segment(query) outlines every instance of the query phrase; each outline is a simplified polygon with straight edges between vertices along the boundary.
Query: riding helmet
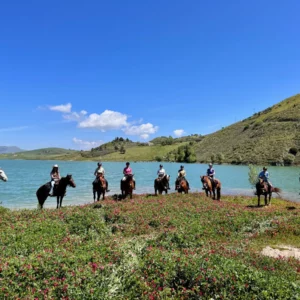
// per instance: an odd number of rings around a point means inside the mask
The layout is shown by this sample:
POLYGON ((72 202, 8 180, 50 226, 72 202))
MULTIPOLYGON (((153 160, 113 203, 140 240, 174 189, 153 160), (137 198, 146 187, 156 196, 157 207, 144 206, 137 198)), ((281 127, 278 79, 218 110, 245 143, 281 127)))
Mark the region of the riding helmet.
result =
POLYGON ((58 169, 58 165, 56 164, 52 166, 54 167, 52 168, 57 167, 58 169))

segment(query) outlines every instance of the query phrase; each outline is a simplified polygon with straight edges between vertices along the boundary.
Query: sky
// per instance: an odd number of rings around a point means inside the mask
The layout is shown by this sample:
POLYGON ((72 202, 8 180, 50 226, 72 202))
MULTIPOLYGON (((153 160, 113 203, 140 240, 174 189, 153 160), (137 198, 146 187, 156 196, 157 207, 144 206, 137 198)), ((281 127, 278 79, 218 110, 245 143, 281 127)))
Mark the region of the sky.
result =
POLYGON ((16 146, 27 150, 48 147, 57 147, 86 150, 121 136, 136 141, 148 141, 159 136, 178 136, 194 134, 209 134, 243 119, 300 92, 300 75, 299 0, 254 0, 250 1, 232 0, 217 0, 207 1, 195 0, 179 1, 175 0, 81 1, 58 0, 30 1, 12 0, 1 3, 0 17, 0 146, 16 146))

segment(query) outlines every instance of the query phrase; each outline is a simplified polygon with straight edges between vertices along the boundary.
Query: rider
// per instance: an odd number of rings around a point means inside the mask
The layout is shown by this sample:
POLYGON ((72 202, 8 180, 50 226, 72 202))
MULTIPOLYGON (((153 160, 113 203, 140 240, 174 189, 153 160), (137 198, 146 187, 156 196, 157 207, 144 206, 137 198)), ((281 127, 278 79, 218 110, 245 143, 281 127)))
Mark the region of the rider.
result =
MULTIPOLYGON (((208 166, 210 167, 207 169, 207 175, 211 180, 212 185, 216 184, 215 183, 214 181, 215 171, 213 168, 213 164, 211 163, 210 162, 208 166)), ((204 186, 203 189, 205 189, 204 186)))
MULTIPOLYGON (((162 164, 160 164, 159 168, 158 172, 157 170, 158 179, 162 179, 166 176, 167 176, 165 169, 164 169, 162 164)), ((170 189, 169 184, 169 180, 167 180, 167 189, 170 189)))
MULTIPOLYGON (((126 181, 128 175, 133 175, 132 170, 130 167, 130 163, 128 162, 126 162, 126 166, 123 170, 124 177, 123 177, 121 181, 121 185, 122 185, 122 181, 126 181)), ((134 191, 136 188, 136 183, 134 177, 132 177, 134 184, 134 191)))
POLYGON ((51 173, 50 171, 51 183, 51 188, 49 194, 49 196, 53 196, 53 192, 54 186, 55 184, 59 184, 58 183, 61 178, 58 165, 56 164, 54 165, 53 166, 51 173))
POLYGON ((94 174, 97 178, 98 176, 96 175, 102 174, 104 179, 105 179, 106 183, 106 192, 109 192, 108 187, 108 183, 105 177, 104 178, 105 172, 105 171, 103 167, 102 168, 102 163, 100 162, 97 163, 97 168, 95 170, 94 174))
POLYGON ((189 183, 185 177, 186 175, 186 170, 185 172, 184 167, 185 166, 181 165, 179 170, 178 171, 178 176, 175 183, 175 190, 179 189, 177 188, 179 184, 179 182, 181 179, 185 179, 188 187, 188 189, 190 189, 189 184, 189 183))
POLYGON ((263 167, 263 170, 259 173, 258 178, 264 179, 262 180, 267 183, 269 188, 273 187, 272 186, 271 182, 269 180, 269 174, 266 167, 263 167))
POLYGON ((208 176, 212 179, 214 179, 215 174, 215 170, 213 168, 213 164, 211 163, 209 163, 209 168, 207 170, 207 176, 208 176))

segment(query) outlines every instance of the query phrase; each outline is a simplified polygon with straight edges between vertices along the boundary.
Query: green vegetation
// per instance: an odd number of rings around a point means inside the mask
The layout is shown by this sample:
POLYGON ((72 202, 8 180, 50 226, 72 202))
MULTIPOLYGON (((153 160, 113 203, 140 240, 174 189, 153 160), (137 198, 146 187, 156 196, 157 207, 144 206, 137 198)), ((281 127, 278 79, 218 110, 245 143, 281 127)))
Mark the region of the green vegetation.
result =
POLYGON ((205 136, 203 140, 196 144, 195 149, 198 162, 208 162, 211 158, 211 154, 221 151, 224 156, 223 162, 235 164, 260 164, 283 165, 300 165, 300 94, 283 101, 242 121, 227 127, 212 134, 205 136))
POLYGON ((255 166, 251 164, 249 166, 248 179, 250 184, 253 189, 255 188, 256 184, 258 181, 259 170, 258 167, 255 166))
POLYGON ((1 246, 0 269, 0 291, 3 299, 262 299, 300 299, 300 262, 293 258, 286 259, 266 257, 259 253, 266 246, 281 248, 285 245, 300 247, 299 204, 273 199, 272 206, 257 208, 251 206, 257 203, 256 198, 237 196, 223 197, 222 201, 214 201, 198 194, 180 195, 175 193, 165 196, 155 197, 143 195, 135 196, 133 200, 115 201, 108 199, 95 204, 59 209, 9 211, 0 207, 0 242, 1 246))
MULTIPOLYGON (((51 152, 47 153, 48 149, 43 149, 12 154, 1 154, 0 158, 15 159, 95 160, 118 161, 168 161, 199 162, 204 163, 211 162, 220 164, 224 163, 237 164, 300 165, 300 94, 289 98, 246 119, 224 128, 214 133, 204 136, 196 134, 178 138, 168 137, 158 137, 147 143, 134 142, 128 139, 117 137, 113 141, 92 149, 91 151, 75 151, 60 149, 61 153, 51 152)), ((201 128, 194 129, 200 131, 201 128)))

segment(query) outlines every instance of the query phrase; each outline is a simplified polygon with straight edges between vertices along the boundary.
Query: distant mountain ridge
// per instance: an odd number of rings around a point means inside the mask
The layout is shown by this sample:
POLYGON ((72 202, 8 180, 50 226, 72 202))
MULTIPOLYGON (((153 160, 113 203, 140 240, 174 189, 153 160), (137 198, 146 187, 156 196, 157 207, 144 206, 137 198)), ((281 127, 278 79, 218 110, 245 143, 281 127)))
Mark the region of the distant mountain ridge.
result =
POLYGON ((23 152, 27 150, 24 150, 16 146, 0 146, 0 154, 15 153, 19 152, 23 152))

